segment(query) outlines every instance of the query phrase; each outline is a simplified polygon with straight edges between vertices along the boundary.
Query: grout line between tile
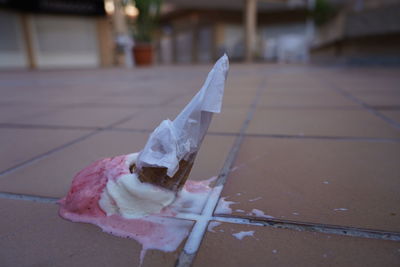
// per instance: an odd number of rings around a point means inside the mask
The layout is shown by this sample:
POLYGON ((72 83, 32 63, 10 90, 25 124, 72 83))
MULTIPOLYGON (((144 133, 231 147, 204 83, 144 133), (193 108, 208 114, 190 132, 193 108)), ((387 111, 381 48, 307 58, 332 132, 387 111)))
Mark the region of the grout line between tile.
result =
POLYGON ((31 201, 41 203, 51 204, 55 204, 58 200, 58 198, 46 197, 29 195, 12 193, 2 192, 0 192, 0 198, 6 199, 19 200, 31 201))
POLYGON ((33 164, 68 147, 74 144, 84 140, 100 132, 100 130, 96 130, 96 131, 91 132, 80 137, 48 151, 44 153, 35 156, 29 159, 11 167, 5 170, 0 172, 0 178, 20 169, 33 164))
POLYGON ((400 111, 400 105, 381 106, 377 105, 368 105, 370 108, 381 111, 400 111))
POLYGON ((100 128, 82 136, 50 150, 41 154, 35 156, 31 158, 5 170, 0 172, 0 178, 13 172, 20 169, 33 164, 68 147, 72 145, 80 142, 105 130, 121 123, 123 123, 127 121, 133 117, 136 113, 134 113, 120 120, 109 125, 104 128, 100 128))
POLYGON ((0 123, 0 128, 6 128, 27 129, 39 129, 60 130, 100 130, 104 128, 102 127, 97 127, 77 126, 70 126, 56 125, 36 124, 15 123, 0 123))
MULTIPOLYGON (((288 229, 298 231, 319 232, 319 233, 339 235, 366 238, 395 241, 400 241, 400 232, 387 231, 372 229, 335 225, 331 225, 298 221, 292 221, 273 218, 242 217, 233 215, 218 214, 205 219, 208 222, 212 220, 226 223, 271 227, 279 229, 288 229)), ((5 199, 29 201, 47 204, 56 204, 59 198, 30 195, 4 192, 0 192, 0 199, 5 199)), ((190 213, 180 213, 171 218, 175 218, 185 220, 197 221, 204 220, 205 215, 190 213)))
POLYGON ((269 226, 274 228, 287 229, 299 231, 317 232, 322 233, 348 236, 366 238, 367 238, 396 241, 400 241, 400 232, 385 231, 379 230, 345 226, 333 225, 314 223, 295 221, 276 219, 259 218, 253 217, 251 218, 230 216, 226 215, 213 216, 213 220, 230 223, 264 226, 269 226))
POLYGON ((191 266, 203 239, 209 222, 213 218, 213 213, 216 207, 221 193, 230 171, 238 153, 241 145, 245 137, 245 133, 254 114, 262 92, 265 87, 266 80, 265 77, 259 85, 254 99, 250 107, 246 118, 242 125, 241 129, 232 146, 217 179, 216 183, 209 196, 201 215, 198 220, 196 220, 191 232, 190 233, 175 265, 177 267, 186 267, 191 266))
POLYGON ((367 111, 372 114, 381 119, 390 125, 394 128, 398 130, 400 130, 400 123, 398 123, 394 120, 384 115, 380 112, 364 102, 350 93, 344 90, 331 81, 330 80, 326 81, 325 79, 324 83, 326 83, 330 89, 340 94, 350 100, 359 105, 367 111))
POLYGON ((360 106, 328 106, 324 105, 318 106, 305 106, 307 105, 302 106, 286 105, 287 106, 279 105, 275 106, 271 105, 264 105, 262 106, 258 106, 257 109, 264 110, 360 110, 360 106))
POLYGON ((297 135, 275 134, 254 134, 248 133, 244 136, 251 137, 271 138, 284 139, 300 139, 321 140, 343 141, 349 141, 370 142, 400 142, 400 138, 381 138, 359 137, 337 136, 323 136, 301 135, 297 135))
MULTIPOLYGON (((400 138, 391 138, 369 137, 361 137, 357 136, 353 137, 349 136, 326 136, 304 135, 278 134, 259 134, 245 133, 244 135, 247 137, 274 138, 279 139, 301 139, 322 140, 345 141, 375 142, 394 142, 392 143, 400 142, 400 138)), ((111 128, 97 127, 72 126, 52 125, 41 125, 26 124, 4 123, 0 123, 0 128, 25 129, 38 129, 61 130, 90 130, 95 131, 99 130, 104 131, 129 132, 136 133, 151 133, 153 130, 145 129, 135 129, 116 127, 111 128)), ((241 133, 225 132, 213 132, 211 131, 207 133, 207 135, 218 136, 237 136, 241 133)))

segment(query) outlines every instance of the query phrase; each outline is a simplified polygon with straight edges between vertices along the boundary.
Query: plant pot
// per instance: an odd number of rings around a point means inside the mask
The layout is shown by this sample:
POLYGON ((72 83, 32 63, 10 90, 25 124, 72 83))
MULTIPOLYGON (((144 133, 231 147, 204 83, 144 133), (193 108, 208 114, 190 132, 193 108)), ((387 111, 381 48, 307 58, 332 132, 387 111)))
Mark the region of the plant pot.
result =
POLYGON ((147 66, 152 65, 153 61, 153 46, 150 44, 145 44, 141 43, 143 44, 136 44, 133 48, 133 52, 135 63, 138 66, 147 66))

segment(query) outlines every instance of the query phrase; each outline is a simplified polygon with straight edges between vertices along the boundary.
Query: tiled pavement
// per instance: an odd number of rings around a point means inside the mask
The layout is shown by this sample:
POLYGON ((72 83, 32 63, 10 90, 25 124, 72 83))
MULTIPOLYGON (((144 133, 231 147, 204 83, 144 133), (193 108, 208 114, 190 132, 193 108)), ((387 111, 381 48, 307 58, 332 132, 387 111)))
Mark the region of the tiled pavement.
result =
MULTIPOLYGON (((203 211, 203 216, 208 216, 212 226, 205 233, 199 248, 190 256, 184 249, 192 241, 192 234, 174 254, 150 250, 146 255, 143 266, 400 266, 400 68, 322 68, 309 66, 237 65, 232 63, 228 79, 222 114, 215 116, 189 179, 202 180, 219 175, 216 183, 224 185, 220 197, 231 202, 232 212, 217 210, 213 215, 203 211), (243 231, 252 234, 240 240, 233 235, 243 231)), ((137 266, 141 246, 133 240, 119 238, 104 233, 94 225, 71 223, 57 217, 57 206, 53 202, 67 193, 73 174, 96 159, 138 151, 144 146, 148 134, 162 119, 173 118, 201 86, 210 66, 155 67, 150 69, 118 70, 119 69, 0 72, 0 266, 137 266)), ((212 213, 215 206, 209 201, 212 213)))

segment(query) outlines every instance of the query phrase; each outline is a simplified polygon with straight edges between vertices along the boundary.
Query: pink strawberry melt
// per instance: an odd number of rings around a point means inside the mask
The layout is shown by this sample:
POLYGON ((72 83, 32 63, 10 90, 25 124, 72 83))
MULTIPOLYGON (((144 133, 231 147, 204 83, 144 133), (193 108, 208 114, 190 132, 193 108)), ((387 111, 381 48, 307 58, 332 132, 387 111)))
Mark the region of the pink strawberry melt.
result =
POLYGON ((156 249, 168 252, 175 251, 180 244, 187 235, 194 222, 170 217, 182 212, 188 211, 187 207, 182 205, 190 200, 191 206, 196 206, 197 208, 189 210, 200 210, 204 204, 210 190, 209 184, 214 178, 202 182, 188 181, 183 189, 186 194, 178 194, 176 201, 171 206, 164 209, 158 214, 135 219, 127 219, 116 214, 108 216, 100 207, 99 202, 101 195, 110 179, 116 180, 123 175, 130 173, 128 159, 129 155, 125 155, 96 161, 81 171, 74 177, 71 188, 66 196, 59 201, 60 207, 59 213, 61 217, 74 222, 82 222, 95 224, 100 227, 103 231, 121 237, 131 238, 141 243, 143 248, 141 253, 140 262, 142 262, 146 251, 149 249, 156 249), (191 201, 196 198, 199 201, 191 201))

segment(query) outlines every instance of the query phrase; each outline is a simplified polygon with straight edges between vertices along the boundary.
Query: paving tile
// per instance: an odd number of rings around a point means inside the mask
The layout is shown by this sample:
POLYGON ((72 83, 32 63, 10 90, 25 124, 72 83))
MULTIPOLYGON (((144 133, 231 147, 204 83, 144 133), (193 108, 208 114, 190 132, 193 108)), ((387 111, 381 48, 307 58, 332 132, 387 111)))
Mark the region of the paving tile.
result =
POLYGON ((318 79, 312 78, 307 77, 308 73, 300 73, 296 74, 292 73, 290 74, 275 74, 267 77, 266 92, 276 92, 283 93, 281 92, 292 93, 315 93, 329 91, 324 86, 318 79))
POLYGON ((196 91, 191 92, 193 93, 187 93, 178 95, 175 99, 171 101, 166 104, 167 107, 183 109, 191 100, 195 95, 196 93, 196 91))
POLYGON ((214 176, 218 176, 220 171, 221 170, 235 139, 234 137, 226 136, 217 136, 207 135, 204 141, 197 157, 194 166, 190 175, 190 180, 202 180, 207 179, 214 176))
POLYGON ((398 92, 394 93, 383 93, 379 92, 373 93, 353 93, 353 97, 354 96, 358 99, 371 106, 383 107, 388 106, 395 106, 399 107, 400 105, 400 89, 398 92))
POLYGON ((0 172, 17 165, 36 156, 40 155, 80 137, 89 133, 89 131, 73 130, 43 129, 23 128, 25 129, 17 128, 13 129, 9 128, 0 128, 0 145, 1 149, 0 156, 0 172))
POLYGON ((254 94, 248 94, 244 95, 228 95, 224 96, 223 103, 223 108, 227 107, 238 108, 249 108, 252 103, 253 103, 255 96, 254 94))
POLYGON ((167 102, 171 101, 174 96, 178 94, 172 93, 165 95, 156 94, 154 95, 149 94, 143 95, 138 95, 134 92, 128 95, 107 96, 99 97, 93 100, 89 103, 96 103, 102 105, 112 105, 116 106, 122 103, 125 107, 129 105, 133 108, 142 107, 154 106, 158 106, 167 102))
POLYGON ((400 110, 393 110, 389 111, 381 111, 379 112, 391 119, 395 121, 400 124, 400 110))
POLYGON ((367 267, 394 266, 400 266, 400 246, 399 242, 332 235, 272 228, 268 227, 233 224, 224 223, 213 228, 213 232, 207 232, 194 262, 193 267, 202 266, 363 266, 367 267), (242 231, 254 231, 253 236, 246 236, 240 241, 232 235, 242 231))
POLYGON ((327 79, 333 80, 334 84, 344 90, 352 94, 357 93, 373 93, 382 94, 400 92, 399 84, 399 80, 391 77, 367 76, 358 77, 354 79, 349 79, 341 75, 335 78, 333 76, 327 79))
POLYGON ((227 82, 224 93, 225 96, 244 95, 248 95, 250 94, 255 95, 258 89, 262 84, 262 80, 259 76, 257 77, 250 77, 252 78, 243 77, 239 79, 235 79, 230 76, 227 81, 227 82))
POLYGON ((67 193, 73 177, 76 173, 86 166, 95 161, 102 158, 125 154, 140 150, 146 142, 147 134, 132 133, 108 132, 93 136, 85 140, 68 147, 61 151, 32 165, 28 166, 10 174, 0 178, 0 191, 12 192, 55 197, 62 197, 67 193))
MULTIPOLYGON (((165 106, 166 107, 155 108, 141 109, 133 118, 126 122, 118 125, 117 124, 116 128, 123 128, 141 130, 147 130, 151 131, 155 129, 164 119, 168 119, 173 120, 180 113, 181 109, 177 107, 165 106)), ((210 132, 227 133, 238 133, 240 130, 243 123, 246 118, 249 109, 243 108, 233 108, 223 107, 221 113, 217 114, 214 114, 209 130, 210 132)))
MULTIPOLYGON (((2 216, 0 231, 0 256, 1 266, 78 266, 139 266, 139 259, 142 245, 133 240, 116 237, 102 232, 100 228, 90 224, 76 223, 69 222, 60 218, 57 213, 58 207, 53 204, 43 204, 18 200, 0 199, 0 208, 2 216)), ((174 266, 180 250, 172 253, 165 253, 153 250, 147 252, 142 266, 174 266)))
POLYGON ((8 103, 20 105, 26 104, 33 105, 45 105, 62 106, 70 104, 79 104, 89 102, 94 99, 99 92, 95 92, 93 93, 89 92, 85 92, 74 90, 69 89, 71 88, 60 88, 56 90, 45 90, 38 86, 33 87, 35 88, 28 88, 31 90, 22 90, 15 94, 15 91, 5 94, 1 93, 1 103, 8 103))
POLYGON ((163 120, 168 119, 172 120, 178 115, 181 110, 182 109, 178 107, 165 106, 161 107, 149 108, 143 108, 138 111, 130 120, 121 124, 116 125, 117 128, 122 128, 142 130, 147 130, 151 131, 155 129, 163 120))
MULTIPOLYGON (((0 191, 7 192, 35 195, 54 197, 62 197, 67 193, 73 177, 80 170, 96 160, 107 157, 131 153, 140 151, 143 147, 148 137, 148 133, 116 132, 104 132, 75 144, 34 164, 18 170, 5 176, 0 178, 0 191)), ((198 180, 203 180, 218 175, 229 150, 232 145, 234 138, 225 136, 206 136, 189 179, 198 180)))
POLYGON ((57 109, 56 108, 48 106, 49 105, 22 105, 10 104, 6 104, 2 103, 4 104, 0 104, 0 123, 14 123, 18 120, 23 119, 29 119, 45 114, 52 112, 57 109))
POLYGON ((363 142, 264 138, 254 138, 247 137, 242 145, 233 169, 224 188, 222 195, 230 201, 237 202, 231 206, 234 215, 244 215, 259 216, 251 213, 255 209, 261 210, 266 214, 277 218, 318 223, 349 226, 394 231, 400 231, 400 196, 398 192, 399 184, 400 166, 398 162, 400 155, 400 143, 363 142))
POLYGON ((30 119, 23 119, 16 121, 19 123, 24 123, 32 125, 49 125, 64 126, 87 127, 104 127, 109 125, 129 116, 134 114, 138 110, 133 108, 106 108, 94 107, 90 108, 76 107, 74 108, 63 109, 56 112, 47 114, 37 117, 30 119))
POLYGON ((224 133, 239 133, 242 126, 244 122, 248 115, 249 109, 245 108, 235 108, 223 107, 223 108, 220 114, 215 114, 211 123, 209 130, 209 132, 224 133))
POLYGON ((295 83, 289 84, 272 83, 268 80, 265 90, 264 89, 265 93, 278 93, 297 94, 301 94, 326 93, 332 90, 328 89, 330 88, 325 88, 323 85, 319 84, 314 84, 312 85, 295 83))
MULTIPOLYGON (((226 108, 249 108, 253 101, 255 96, 255 92, 250 92, 247 94, 228 94, 224 95, 223 102, 223 109, 226 108)), ((183 108, 191 100, 194 95, 190 94, 191 95, 185 95, 180 97, 175 100, 168 103, 168 106, 178 107, 183 108)))
POLYGON ((388 123, 365 110, 361 109, 355 110, 309 109, 262 109, 257 109, 246 133, 253 134, 272 134, 301 135, 324 136, 359 137, 392 138, 400 138, 400 132, 395 129, 388 123))
POLYGON ((359 108, 359 105, 353 102, 345 97, 334 92, 326 91, 321 90, 321 92, 303 93, 305 92, 297 93, 293 92, 289 93, 264 92, 258 104, 259 107, 297 107, 330 108, 334 107, 338 108, 345 107, 354 107, 359 108))
MULTIPOLYGON (((151 130, 167 117, 175 117, 202 85, 211 65, 189 66, 159 66, 149 69, 122 70, 114 69, 20 72, 0 73, 0 122, 78 126, 103 127, 135 112, 131 120, 118 126, 123 129, 102 132, 0 178, 0 191, 54 197, 62 197, 67 191, 74 174, 94 160, 141 150, 147 138, 147 133, 130 132, 126 129, 151 130)), ((397 163, 400 149, 398 143, 295 139, 274 139, 247 137, 223 192, 223 197, 240 203, 231 205, 235 216, 262 216, 260 210, 277 218, 396 231, 400 231, 398 181, 400 171, 397 163)), ((396 98, 387 97, 398 93, 398 69, 367 68, 342 68, 328 69, 303 66, 256 64, 231 64, 222 113, 215 116, 209 131, 216 133, 237 133, 260 86, 265 86, 265 91, 248 132, 254 134, 313 135, 392 138, 400 138, 399 133, 382 120, 357 107, 332 89, 337 87, 353 94, 369 104, 384 107, 381 112, 395 120, 398 113, 387 110, 398 105, 396 98)), ((224 224, 212 233, 208 232, 194 265, 269 266, 399 266, 399 243, 243 225, 224 224), (246 237, 241 241, 234 238, 233 233, 255 230, 255 237, 246 237)), ((135 241, 113 237, 88 224, 75 224, 59 219, 56 214, 57 208, 51 205, 0 199, 0 207, 3 217, 0 223, 1 266, 137 266, 140 247, 135 241)), ((232 145, 234 136, 207 135, 189 179, 202 180, 218 174, 232 145)), ((64 130, 40 130, 34 135, 31 129, 19 129, 21 133, 6 133, 0 138, 19 162, 24 155, 59 143, 59 139, 48 136, 57 131, 66 134, 64 130), (24 137, 31 130, 29 138, 24 137)), ((177 252, 166 254, 155 251, 147 253, 143 266, 173 266, 181 248, 177 252)), ((0 164, 14 159, 7 156, 0 164)))
MULTIPOLYGON (((251 86, 242 86, 239 84, 231 85, 233 86, 226 85, 226 89, 224 93, 224 97, 251 96, 253 96, 253 100, 255 98, 257 91, 261 85, 259 84, 262 82, 258 82, 251 86)), ((225 104, 224 102, 223 105, 225 104)))

